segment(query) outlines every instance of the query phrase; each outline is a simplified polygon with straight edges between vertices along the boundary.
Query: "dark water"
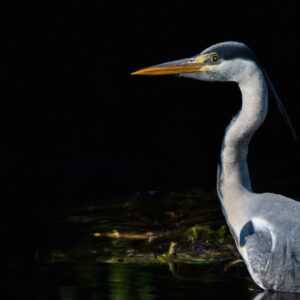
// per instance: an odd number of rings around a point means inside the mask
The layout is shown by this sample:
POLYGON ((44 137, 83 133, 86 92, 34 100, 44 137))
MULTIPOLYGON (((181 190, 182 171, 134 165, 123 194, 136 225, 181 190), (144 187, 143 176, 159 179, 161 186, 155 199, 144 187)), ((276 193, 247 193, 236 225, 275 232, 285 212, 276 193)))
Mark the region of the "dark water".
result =
POLYGON ((152 193, 143 195, 137 194, 132 196, 93 203, 87 203, 79 207, 70 209, 62 219, 57 221, 57 230, 48 249, 41 253, 37 253, 38 267, 36 271, 32 295, 37 299, 50 300, 62 299, 67 300, 114 299, 206 299, 300 299, 300 296, 292 294, 264 294, 254 285, 243 264, 226 270, 227 261, 200 264, 189 260, 176 262, 168 261, 149 261, 148 256, 155 257, 166 251, 170 240, 174 240, 174 236, 170 239, 160 239, 155 243, 148 240, 132 238, 113 238, 109 236, 97 237, 94 233, 115 232, 130 232, 141 233, 150 231, 154 233, 171 232, 198 224, 208 224, 216 229, 224 223, 215 195, 207 195, 202 190, 197 191, 163 195, 152 193))
POLYGON ((100 264, 91 265, 83 264, 73 264, 56 266, 49 271, 42 284, 36 290, 37 299, 57 299, 72 300, 95 299, 116 299, 120 300, 133 299, 216 299, 269 299, 276 300, 300 299, 300 295, 292 294, 267 294, 250 288, 251 284, 248 281, 246 277, 239 274, 219 274, 212 269, 206 269, 194 267, 188 267, 185 271, 189 273, 189 277, 179 279, 174 277, 167 266, 150 266, 119 264, 100 264))
POLYGON ((222 298, 237 299, 252 299, 254 293, 249 290, 245 279, 237 274, 226 276, 214 273, 212 269, 201 270, 201 268, 190 267, 185 269, 190 275, 185 279, 181 279, 175 278, 169 270, 168 266, 149 266, 118 264, 96 264, 92 265, 73 265, 56 267, 51 270, 51 274, 48 278, 48 283, 42 287, 39 293, 42 299, 104 299, 161 299, 165 298, 176 299, 191 299, 195 298, 204 299, 218 299, 222 298))

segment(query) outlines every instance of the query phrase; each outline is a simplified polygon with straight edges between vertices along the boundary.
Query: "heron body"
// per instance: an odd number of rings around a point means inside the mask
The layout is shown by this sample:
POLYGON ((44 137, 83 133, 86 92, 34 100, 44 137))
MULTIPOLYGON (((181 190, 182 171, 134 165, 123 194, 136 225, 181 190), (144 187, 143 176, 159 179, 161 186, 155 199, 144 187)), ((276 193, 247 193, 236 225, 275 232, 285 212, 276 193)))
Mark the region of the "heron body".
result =
POLYGON ((132 74, 141 75, 159 75, 172 74, 207 81, 232 81, 237 83, 241 91, 242 97, 242 106, 240 111, 232 120, 226 130, 222 146, 220 163, 218 167, 217 182, 217 189, 223 212, 238 249, 254 281, 264 290, 291 292, 300 292, 300 203, 296 201, 278 194, 267 193, 259 194, 252 191, 247 161, 248 146, 254 133, 264 121, 268 108, 268 82, 275 94, 280 109, 290 126, 290 121, 266 73, 258 62, 253 52, 245 44, 236 42, 225 42, 211 46, 198 55, 190 58, 171 62, 143 69, 132 74))

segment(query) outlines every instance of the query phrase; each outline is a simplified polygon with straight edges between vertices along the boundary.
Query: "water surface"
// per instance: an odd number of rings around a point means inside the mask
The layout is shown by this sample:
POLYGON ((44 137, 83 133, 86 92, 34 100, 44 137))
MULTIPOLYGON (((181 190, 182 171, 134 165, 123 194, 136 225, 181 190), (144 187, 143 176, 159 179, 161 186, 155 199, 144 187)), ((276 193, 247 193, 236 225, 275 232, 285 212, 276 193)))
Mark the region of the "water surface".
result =
POLYGON ((50 247, 42 253, 37 253, 38 266, 34 293, 38 299, 53 300, 60 299, 77 300, 102 299, 207 299, 300 299, 295 294, 263 294, 253 283, 243 263, 239 263, 239 258, 224 222, 216 195, 199 190, 171 193, 148 192, 99 201, 89 201, 67 210, 64 217, 57 221, 57 230, 50 247))

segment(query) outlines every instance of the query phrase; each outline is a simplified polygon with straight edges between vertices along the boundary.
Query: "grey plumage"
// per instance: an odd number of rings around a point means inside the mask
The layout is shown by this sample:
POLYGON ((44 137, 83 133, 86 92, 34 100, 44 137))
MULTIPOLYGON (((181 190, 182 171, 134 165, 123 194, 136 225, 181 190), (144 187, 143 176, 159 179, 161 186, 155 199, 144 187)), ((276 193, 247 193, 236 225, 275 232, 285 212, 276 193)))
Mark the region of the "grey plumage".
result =
POLYGON ((252 192, 247 163, 247 154, 248 146, 253 134, 264 120, 268 100, 266 83, 261 84, 265 79, 265 73, 261 76, 259 66, 254 58, 256 71, 251 71, 251 75, 247 78, 246 83, 237 82, 240 86, 243 98, 243 105, 240 113, 247 109, 246 96, 243 92, 245 86, 251 86, 251 81, 258 76, 260 84, 250 88, 252 95, 247 99, 250 113, 254 105, 262 107, 257 110, 257 114, 250 120, 246 117, 242 122, 239 115, 231 122, 226 131, 222 148, 220 170, 224 168, 230 155, 234 153, 234 160, 228 162, 235 165, 227 167, 226 177, 222 179, 222 171, 218 176, 218 184, 219 196, 223 207, 225 194, 228 194, 227 205, 223 210, 225 216, 240 252, 254 281, 263 289, 275 291, 300 292, 300 203, 283 196, 269 193, 257 194, 252 192), (228 207, 232 210, 238 209, 239 205, 243 215, 239 222, 234 222, 235 214, 227 215, 228 207), (232 136, 231 145, 225 145, 231 130, 235 126, 236 128, 249 127, 244 130, 236 130, 232 136), (236 169, 239 174, 233 184, 226 185, 226 181, 230 180, 230 173, 236 169), (235 197, 242 197, 242 201, 231 199, 232 189, 237 189, 235 197), (233 147, 229 155, 225 153, 227 147, 233 147))
POLYGON ((242 240, 239 241, 239 247, 245 247, 247 255, 247 265, 252 276, 255 280, 259 280, 262 287, 267 290, 291 292, 300 292, 300 227, 299 220, 300 210, 299 203, 283 196, 269 193, 263 194, 253 194, 251 197, 253 207, 251 215, 254 216, 250 221, 254 227, 252 232, 245 236, 245 244, 241 246, 242 240), (255 229, 255 220, 259 220, 260 224, 255 229))
POLYGON ((266 291, 258 294, 252 299, 255 300, 300 300, 300 293, 285 293, 279 292, 281 293, 271 292, 266 291))
POLYGON ((247 161, 248 147, 253 135, 264 121, 268 110, 268 82, 284 117, 292 129, 291 123, 285 110, 269 78, 258 61, 252 50, 243 43, 235 42, 224 42, 210 47, 194 57, 162 64, 157 66, 146 68, 132 74, 141 75, 157 75, 174 74, 199 80, 210 81, 232 81, 237 83, 241 91, 242 97, 242 106, 240 111, 232 120, 226 130, 222 145, 220 162, 218 167, 217 182, 217 189, 223 212, 238 249, 245 262, 254 281, 262 288, 269 291, 300 292, 300 203, 296 201, 280 195, 268 193, 258 194, 252 191, 247 161))

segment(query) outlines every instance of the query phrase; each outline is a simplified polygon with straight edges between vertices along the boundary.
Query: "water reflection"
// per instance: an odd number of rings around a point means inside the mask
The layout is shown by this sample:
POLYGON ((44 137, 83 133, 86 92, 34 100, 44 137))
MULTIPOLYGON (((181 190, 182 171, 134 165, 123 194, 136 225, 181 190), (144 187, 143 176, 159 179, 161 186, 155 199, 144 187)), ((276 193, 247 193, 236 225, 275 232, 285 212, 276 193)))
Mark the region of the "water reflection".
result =
POLYGON ((132 293, 132 288, 134 288, 136 298, 141 299, 149 300, 154 299, 153 296, 154 289, 151 280, 151 274, 144 272, 140 272, 138 278, 132 278, 132 274, 128 265, 122 265, 112 264, 110 270, 108 277, 109 293, 110 299, 114 299, 123 300, 132 299, 133 294, 132 293))
POLYGON ((260 293, 253 298, 253 300, 300 300, 300 293, 275 293, 263 292, 261 293, 260 293))
POLYGON ((76 266, 72 263, 52 268, 52 273, 41 279, 40 286, 37 292, 37 299, 50 300, 59 300, 116 299, 120 300, 135 299, 143 299, 147 300, 158 299, 193 299, 196 297, 203 299, 253 299, 253 292, 249 292, 249 284, 247 280, 239 274, 229 273, 221 274, 212 269, 202 269, 202 267, 183 265, 179 266, 183 279, 175 278, 166 265, 157 266, 125 264, 80 263, 76 266))

